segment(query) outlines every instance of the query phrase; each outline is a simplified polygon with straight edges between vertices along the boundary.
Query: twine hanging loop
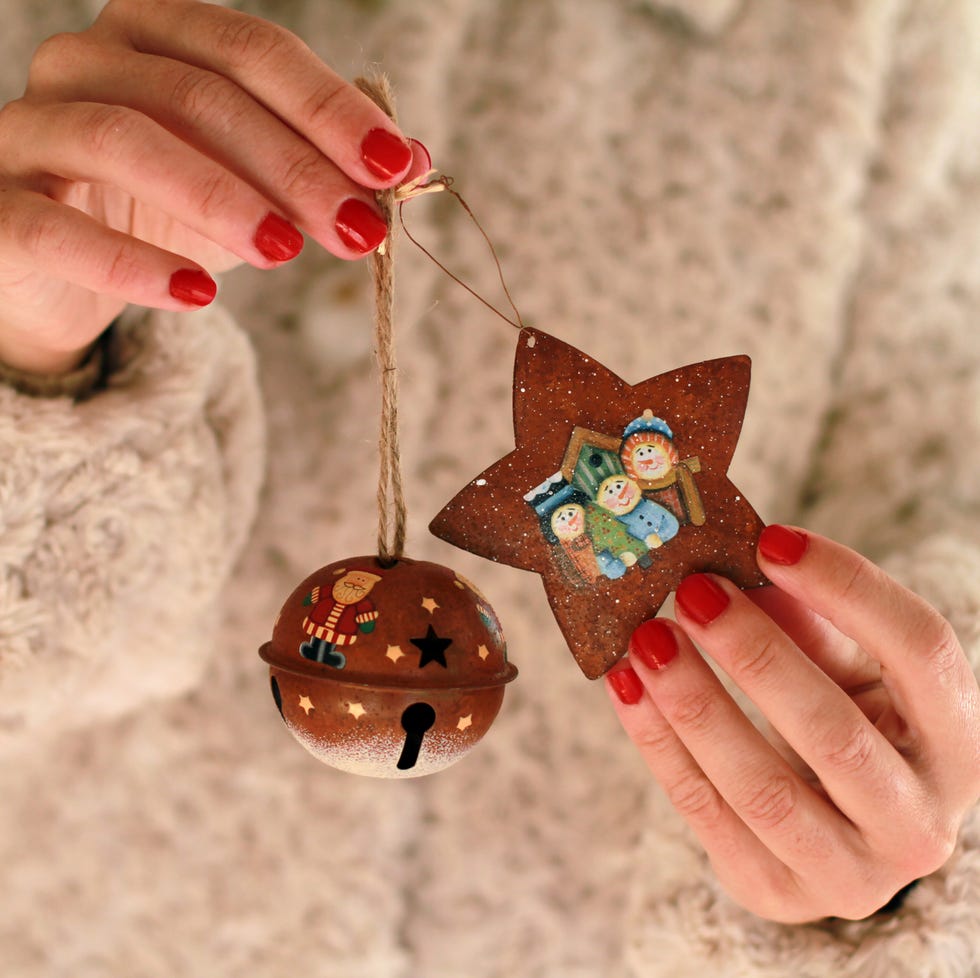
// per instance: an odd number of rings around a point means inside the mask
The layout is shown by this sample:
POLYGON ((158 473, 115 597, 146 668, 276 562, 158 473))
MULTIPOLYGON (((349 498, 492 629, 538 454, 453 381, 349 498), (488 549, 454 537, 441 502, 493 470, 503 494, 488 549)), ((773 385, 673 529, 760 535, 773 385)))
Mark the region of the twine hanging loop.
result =
MULTIPOLYGON (((429 171, 397 187, 376 192, 376 201, 389 230, 386 240, 373 252, 371 259, 375 290, 375 344, 381 379, 382 407, 379 443, 380 467, 377 496, 378 514, 378 558, 383 565, 391 565, 403 556, 407 526, 407 516, 401 469, 398 424, 398 382, 393 330, 394 312, 394 216, 397 209, 400 224, 408 239, 447 275, 502 319, 519 330, 523 330, 525 325, 508 289, 497 253, 488 235, 462 196, 452 188, 452 178, 447 176, 433 178, 436 170, 429 171), (460 204, 486 241, 496 266, 500 282, 516 319, 511 319, 476 292, 454 274, 412 236, 404 224, 403 205, 414 197, 446 191, 460 204)), ((393 92, 386 75, 376 74, 370 78, 357 78, 356 86, 377 104, 392 120, 396 121, 393 92)))
MULTIPOLYGON (((378 558, 383 565, 391 565, 403 556, 407 527, 407 516, 400 460, 398 425, 398 380, 393 330, 394 310, 394 244, 393 240, 396 191, 389 189, 376 193, 377 204, 390 231, 382 247, 376 249, 371 258, 375 297, 375 346, 380 371, 382 403, 379 443, 380 467, 377 495, 378 515, 378 558)), ((393 93, 387 77, 379 74, 369 79, 357 78, 356 85, 394 120, 395 116, 393 93)))

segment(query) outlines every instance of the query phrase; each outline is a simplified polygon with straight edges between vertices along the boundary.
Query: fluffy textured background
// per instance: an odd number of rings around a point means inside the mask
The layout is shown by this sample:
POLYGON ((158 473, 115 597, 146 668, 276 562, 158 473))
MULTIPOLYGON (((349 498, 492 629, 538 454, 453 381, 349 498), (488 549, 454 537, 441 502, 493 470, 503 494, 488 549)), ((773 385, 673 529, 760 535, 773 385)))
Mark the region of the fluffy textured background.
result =
MULTIPOLYGON (((75 978, 300 974, 330 978, 595 978, 599 976, 968 976, 980 971, 980 820, 971 818, 954 861, 919 887, 894 919, 784 929, 736 909, 716 888, 704 859, 621 733, 601 689, 584 681, 562 645, 536 578, 455 552, 426 535, 425 523, 464 482, 511 447, 509 391, 514 335, 406 246, 400 252, 399 348, 403 398, 403 448, 414 556, 447 562, 478 582, 500 612, 521 675, 487 741, 459 767, 419 783, 362 781, 318 766, 282 730, 257 656, 283 598, 315 566, 371 548, 377 405, 366 266, 341 264, 312 247, 292 266, 267 276, 244 270, 225 277, 221 297, 250 338, 219 311, 137 322, 111 391, 77 408, 0 393, 0 974, 75 978)), ((634 381, 685 362, 743 352, 753 357, 753 392, 732 476, 766 520, 799 520, 863 550, 919 589, 953 619, 976 664, 980 656, 977 458, 980 406, 980 8, 971 0, 810 3, 803 0, 690 0, 596 4, 469 0, 284 3, 247 4, 294 29, 347 78, 380 61, 396 83, 403 128, 423 139, 489 228, 524 316, 634 381)), ((32 48, 48 33, 87 25, 99 3, 1 1, 0 98, 19 95, 32 48)), ((412 227, 484 294, 495 295, 493 271, 479 238, 457 212, 435 200, 411 207, 412 227)))

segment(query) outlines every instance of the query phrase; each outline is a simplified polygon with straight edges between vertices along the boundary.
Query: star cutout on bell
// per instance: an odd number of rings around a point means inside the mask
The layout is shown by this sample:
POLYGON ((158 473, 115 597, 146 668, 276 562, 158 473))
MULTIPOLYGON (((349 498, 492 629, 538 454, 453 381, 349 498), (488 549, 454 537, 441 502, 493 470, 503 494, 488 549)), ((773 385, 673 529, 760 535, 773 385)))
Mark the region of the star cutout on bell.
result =
POLYGON ((429 528, 437 536, 467 551, 541 575, 556 620, 583 672, 592 680, 601 676, 626 653, 630 635, 639 624, 653 616, 684 577, 695 572, 714 572, 745 588, 767 583, 755 561, 755 545, 764 523, 727 476, 747 405, 750 374, 749 357, 733 356, 685 366, 631 385, 581 351, 541 331, 522 328, 515 362, 513 411, 516 448, 464 487, 434 518, 429 528))
POLYGON ((386 657, 395 663, 400 659, 405 656, 405 654, 398 645, 389 645, 386 652, 386 657))
POLYGON ((438 636, 432 625, 428 625, 425 637, 409 639, 420 651, 419 669, 433 662, 439 664, 444 668, 448 668, 445 652, 452 644, 452 639, 444 638, 438 636))

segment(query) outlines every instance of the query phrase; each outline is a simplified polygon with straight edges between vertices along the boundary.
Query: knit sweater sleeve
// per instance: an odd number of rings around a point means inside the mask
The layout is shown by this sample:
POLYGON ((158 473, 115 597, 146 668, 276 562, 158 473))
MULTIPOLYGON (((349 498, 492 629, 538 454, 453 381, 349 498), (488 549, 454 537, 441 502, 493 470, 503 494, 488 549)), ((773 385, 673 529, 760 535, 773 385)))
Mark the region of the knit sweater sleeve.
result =
MULTIPOLYGON (((980 300, 980 196, 975 192, 980 180, 980 58, 964 56, 963 38, 978 36, 980 17, 975 4, 950 4, 945 18, 932 18, 912 4, 895 21, 893 63, 882 105, 880 144, 861 202, 864 258, 851 288, 846 327, 834 371, 834 391, 796 521, 859 550, 936 607, 952 624, 974 669, 980 674, 980 411, 980 333, 976 323, 980 300)), ((980 972, 980 812, 974 808, 964 820, 954 854, 940 870, 920 881, 896 909, 858 921, 830 920, 793 928, 758 919, 729 901, 710 876, 705 857, 692 840, 658 900, 638 891, 631 920, 630 974, 656 974, 654 962, 670 960, 681 978, 705 973, 706 962, 724 962, 724 973, 763 976, 836 974, 846 978, 966 978, 980 972)), ((658 872, 653 861, 662 848, 652 828, 638 876, 658 872)))
MULTIPOLYGON (((865 193, 865 258, 853 286, 846 340, 839 352, 836 395, 803 502, 799 521, 861 550, 939 610, 952 624, 976 673, 980 675, 980 492, 976 478, 980 456, 980 333, 975 326, 980 303, 980 276, 975 258, 980 248, 980 102, 964 93, 976 93, 980 84, 980 56, 963 57, 962 38, 979 36, 980 18, 975 5, 953 4, 947 18, 931 20, 912 4, 896 24, 892 69, 881 121, 881 145, 865 193)), ((954 854, 941 870, 921 881, 896 911, 856 922, 833 921, 807 935, 829 955, 841 954, 841 975, 965 976, 980 970, 980 812, 975 807, 965 818, 954 854)))
POLYGON ((253 354, 246 338, 223 311, 211 308, 190 316, 145 312, 120 323, 108 354, 111 364, 106 389, 78 403, 66 398, 35 398, 0 385, 0 613, 0 747, 13 749, 35 738, 132 711, 149 699, 168 696, 195 685, 215 644, 216 600, 246 536, 255 511, 264 458, 263 430, 253 354))
MULTIPOLYGON (((897 29, 891 85, 882 120, 882 142, 864 203, 867 223, 865 261, 853 289, 848 337, 840 353, 836 402, 827 416, 823 440, 811 476, 800 521, 856 547, 937 608, 952 624, 976 673, 980 675, 980 413, 980 333, 975 326, 980 305, 980 273, 975 258, 980 248, 980 103, 968 94, 980 91, 980 54, 963 57, 962 38, 980 36, 980 14, 974 4, 951 5, 949 18, 933 22, 912 5, 897 29)), ((980 814, 975 809, 966 820, 954 858, 910 898, 916 921, 927 907, 950 944, 956 943, 972 967, 937 974, 977 973, 980 942, 980 814)))

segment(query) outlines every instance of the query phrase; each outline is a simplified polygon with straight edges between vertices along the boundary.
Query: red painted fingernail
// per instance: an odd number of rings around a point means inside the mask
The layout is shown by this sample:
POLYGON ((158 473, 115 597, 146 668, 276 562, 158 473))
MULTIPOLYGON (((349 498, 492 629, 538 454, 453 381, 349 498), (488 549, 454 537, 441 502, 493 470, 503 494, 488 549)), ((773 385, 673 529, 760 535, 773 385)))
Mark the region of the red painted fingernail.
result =
POLYGON ((758 548, 763 557, 776 564, 790 566, 797 564, 802 558, 808 547, 808 538, 806 534, 791 528, 776 524, 764 528, 758 540, 758 548))
POLYGON ((367 168, 377 177, 388 180, 404 172, 412 162, 412 148, 395 134, 383 128, 375 128, 368 132, 361 144, 361 158, 367 168))
POLYGON ((607 680, 620 702, 626 705, 634 705, 640 701, 644 692, 644 687, 639 677, 631 667, 626 666, 606 675, 607 680))
POLYGON ((353 197, 342 203, 337 213, 336 228, 339 238, 352 250, 362 253, 373 251, 386 238, 388 231, 385 221, 366 203, 353 197))
POLYGON ((660 619, 651 619, 641 624, 632 634, 629 645, 630 656, 634 656, 648 667, 655 670, 664 669, 677 655, 679 650, 676 638, 671 628, 660 619))
POLYGON ((409 138, 409 144, 412 150, 413 161, 417 160, 419 164, 419 168, 423 174, 432 169, 432 157, 426 146, 420 141, 414 138, 409 138))
POLYGON ((269 213, 258 226, 253 240, 256 247, 263 256, 272 261, 287 261, 297 256, 302 249, 304 241, 302 233, 292 224, 283 218, 273 213, 269 213))
POLYGON ((712 622, 725 610, 729 603, 729 597, 721 587, 708 575, 696 574, 683 579, 676 592, 676 603, 682 611, 699 624, 706 625, 712 622))
POLYGON ((170 279, 169 290, 171 296, 183 302, 200 307, 205 306, 212 302, 215 297, 217 290, 216 282, 204 271, 197 269, 180 269, 173 273, 170 279))

